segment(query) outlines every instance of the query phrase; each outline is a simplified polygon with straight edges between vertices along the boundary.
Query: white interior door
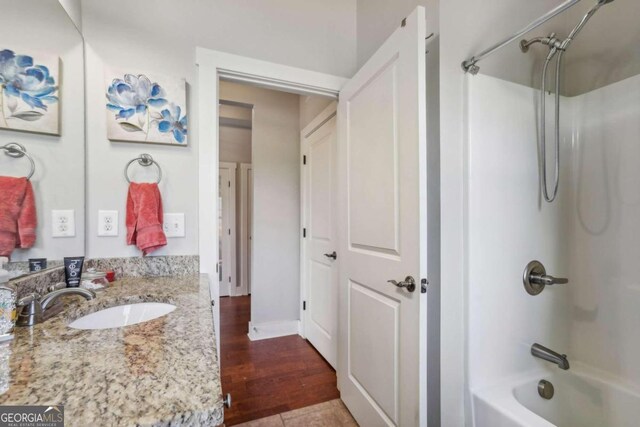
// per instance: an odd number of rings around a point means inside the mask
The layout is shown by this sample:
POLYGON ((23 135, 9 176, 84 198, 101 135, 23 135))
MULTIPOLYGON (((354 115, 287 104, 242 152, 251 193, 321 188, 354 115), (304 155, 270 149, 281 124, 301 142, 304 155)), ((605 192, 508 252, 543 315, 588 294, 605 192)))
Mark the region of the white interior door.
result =
POLYGON ((303 262, 302 269, 304 288, 304 335, 326 360, 335 368, 337 363, 338 283, 337 237, 337 226, 335 218, 335 193, 336 119, 336 107, 335 102, 317 118, 302 132, 303 176, 303 193, 302 197, 305 233, 303 240, 303 262))
POLYGON ((221 162, 219 165, 219 210, 218 214, 219 240, 219 272, 220 296, 231 296, 235 295, 236 282, 236 264, 235 241, 236 237, 235 224, 235 186, 236 164, 221 162))
POLYGON ((339 271, 340 309, 339 386, 343 400, 361 426, 424 426, 426 407, 426 382, 420 367, 420 361, 426 361, 426 321, 420 321, 426 307, 426 294, 421 294, 421 278, 426 278, 426 119, 425 70, 425 16, 423 7, 418 7, 344 87, 340 94, 338 113, 338 161, 340 208, 340 267, 339 271), (406 276, 412 276, 417 284, 414 291, 394 286, 388 280, 404 281, 406 276))
POLYGON ((248 295, 250 287, 249 285, 250 279, 250 260, 251 224, 252 216, 251 214, 253 193, 250 185, 251 183, 252 165, 247 163, 241 163, 239 175, 240 188, 239 195, 239 233, 239 255, 238 259, 239 263, 239 281, 237 289, 237 295, 248 295))

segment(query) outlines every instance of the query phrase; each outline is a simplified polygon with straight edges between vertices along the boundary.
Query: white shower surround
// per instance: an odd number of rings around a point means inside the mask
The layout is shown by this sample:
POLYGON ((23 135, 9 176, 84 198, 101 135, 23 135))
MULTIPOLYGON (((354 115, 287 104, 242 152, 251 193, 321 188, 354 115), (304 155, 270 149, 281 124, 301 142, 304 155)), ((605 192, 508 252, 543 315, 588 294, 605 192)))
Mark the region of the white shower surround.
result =
MULTIPOLYGON (((610 388, 622 385, 631 390, 640 390, 640 334, 636 333, 640 322, 640 281, 636 272, 640 253, 640 147, 640 77, 636 76, 579 96, 562 99, 562 137, 561 182, 558 200, 550 205, 540 200, 536 137, 537 90, 479 74, 469 79, 468 117, 467 224, 468 385, 474 401, 474 414, 478 416, 477 398, 500 387, 511 389, 529 375, 547 372, 561 377, 571 375, 546 362, 533 358, 529 353, 531 344, 537 342, 568 355, 570 362, 605 372, 610 388), (528 296, 522 285, 522 270, 533 258, 542 261, 550 274, 569 278, 570 284, 550 287, 537 297, 528 296)), ((548 156, 552 159, 551 111, 548 112, 548 156)), ((552 177, 553 161, 548 166, 552 177)), ((477 419, 476 426, 486 425, 477 419)))

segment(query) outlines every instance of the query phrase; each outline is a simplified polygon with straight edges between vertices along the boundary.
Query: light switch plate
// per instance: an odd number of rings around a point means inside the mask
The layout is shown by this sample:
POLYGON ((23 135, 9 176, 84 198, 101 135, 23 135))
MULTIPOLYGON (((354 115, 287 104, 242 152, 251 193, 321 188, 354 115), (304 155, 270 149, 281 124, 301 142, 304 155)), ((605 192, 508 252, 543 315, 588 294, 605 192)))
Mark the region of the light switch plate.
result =
POLYGON ((74 210, 52 210, 52 237, 75 237, 75 214, 74 210))
POLYGON ((98 236, 118 236, 118 210, 99 210, 98 215, 98 236))
POLYGON ((164 216, 163 226, 164 232, 167 238, 172 237, 185 237, 185 217, 184 213, 165 213, 164 216))

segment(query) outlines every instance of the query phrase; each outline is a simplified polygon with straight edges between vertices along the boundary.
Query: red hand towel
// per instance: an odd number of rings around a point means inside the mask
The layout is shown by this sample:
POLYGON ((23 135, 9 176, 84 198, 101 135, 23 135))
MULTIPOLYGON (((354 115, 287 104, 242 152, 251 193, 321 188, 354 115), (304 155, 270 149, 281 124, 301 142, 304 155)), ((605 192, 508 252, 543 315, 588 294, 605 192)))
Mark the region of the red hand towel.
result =
POLYGON ((156 183, 131 183, 128 192, 126 212, 127 244, 131 245, 135 245, 143 252, 143 256, 148 254, 166 245, 166 237, 163 231, 163 215, 161 195, 158 187, 156 183))
POLYGON ((34 245, 36 238, 37 217, 36 212, 35 200, 31 182, 25 178, 5 177, 0 177, 0 256, 10 256, 15 248, 29 248, 34 245))

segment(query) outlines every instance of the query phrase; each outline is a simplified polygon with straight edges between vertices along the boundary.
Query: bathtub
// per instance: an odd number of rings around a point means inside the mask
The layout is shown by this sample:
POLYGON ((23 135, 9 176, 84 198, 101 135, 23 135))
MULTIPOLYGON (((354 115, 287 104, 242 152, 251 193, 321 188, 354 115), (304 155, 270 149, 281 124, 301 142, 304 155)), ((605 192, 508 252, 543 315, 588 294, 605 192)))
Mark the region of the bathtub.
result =
POLYGON ((620 379, 577 363, 572 363, 571 369, 567 371, 552 369, 531 373, 495 386, 489 387, 472 392, 472 408, 475 427, 620 427, 640 426, 640 392, 623 383, 620 379), (539 397, 537 389, 538 383, 542 378, 554 384, 555 396, 549 400, 539 397))

